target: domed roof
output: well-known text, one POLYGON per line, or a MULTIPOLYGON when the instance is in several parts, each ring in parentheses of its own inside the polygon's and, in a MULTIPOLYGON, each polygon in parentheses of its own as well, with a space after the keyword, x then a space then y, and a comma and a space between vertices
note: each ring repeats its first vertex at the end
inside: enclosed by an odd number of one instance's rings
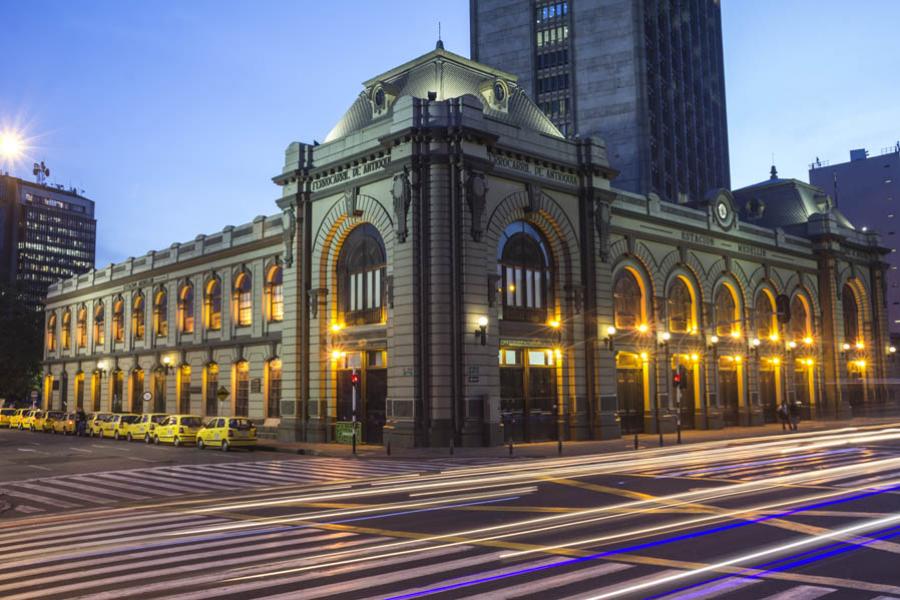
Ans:
POLYGON ((404 96, 441 101, 466 95, 474 96, 483 104, 485 116, 529 130, 560 138, 564 137, 551 121, 517 84, 517 76, 475 62, 445 50, 440 42, 434 50, 363 83, 364 90, 324 140, 330 142, 362 129, 377 121, 390 115, 395 100, 404 96))

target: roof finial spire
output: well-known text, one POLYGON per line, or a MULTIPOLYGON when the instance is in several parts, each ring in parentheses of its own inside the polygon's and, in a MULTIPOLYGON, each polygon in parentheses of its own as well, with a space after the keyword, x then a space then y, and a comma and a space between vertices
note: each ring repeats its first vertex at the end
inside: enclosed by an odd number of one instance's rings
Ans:
POLYGON ((443 50, 444 46, 441 37, 441 23, 442 22, 438 21, 438 39, 436 45, 436 49, 440 49, 443 50))
POLYGON ((774 180, 779 178, 778 177, 777 170, 775 164, 774 151, 772 154, 772 165, 770 171, 770 179, 774 180))

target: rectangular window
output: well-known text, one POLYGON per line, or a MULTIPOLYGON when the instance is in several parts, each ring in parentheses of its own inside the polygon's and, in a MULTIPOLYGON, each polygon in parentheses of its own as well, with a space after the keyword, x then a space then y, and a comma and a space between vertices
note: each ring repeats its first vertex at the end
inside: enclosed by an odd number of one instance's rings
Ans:
POLYGON ((268 407, 267 416, 271 418, 276 418, 280 417, 281 383, 281 361, 276 359, 269 362, 268 377, 268 396, 267 403, 268 407))
POLYGON ((217 409, 218 403, 217 395, 218 383, 218 367, 215 365, 211 365, 206 368, 205 403, 205 412, 206 416, 215 416, 219 413, 217 409))
POLYGON ((249 401, 249 367, 245 361, 237 365, 235 399, 235 416, 242 416, 246 417, 248 415, 249 401))
POLYGON ((284 309, 283 286, 279 284, 272 287, 271 314, 271 319, 274 321, 283 321, 284 309))

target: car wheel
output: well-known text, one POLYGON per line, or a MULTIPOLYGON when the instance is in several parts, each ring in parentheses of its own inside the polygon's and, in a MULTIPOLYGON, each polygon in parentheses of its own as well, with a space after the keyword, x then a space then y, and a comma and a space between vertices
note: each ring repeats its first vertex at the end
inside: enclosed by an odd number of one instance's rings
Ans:
POLYGON ((197 447, 199 450, 203 450, 205 448, 205 444, 202 439, 198 438, 197 441, 197 447))
POLYGON ((144 439, 145 443, 150 444, 152 440, 149 434, 150 433, 146 433, 144 439))
POLYGON ((114 434, 114 438, 117 442, 120 438, 120 435, 118 431, 117 430, 114 434))
POLYGON ((230 447, 228 442, 227 440, 223 440, 221 444, 221 450, 224 452, 228 452, 230 447))
POLYGON ((160 444, 160 440, 158 435, 156 436, 154 436, 153 442, 155 445, 159 445, 160 444))
POLYGON ((132 442, 133 441, 133 437, 131 433, 129 432, 127 435, 127 440, 128 442, 132 442))
POLYGON ((179 438, 176 436, 173 440, 173 444, 176 448, 177 447, 181 446, 181 442, 179 438))

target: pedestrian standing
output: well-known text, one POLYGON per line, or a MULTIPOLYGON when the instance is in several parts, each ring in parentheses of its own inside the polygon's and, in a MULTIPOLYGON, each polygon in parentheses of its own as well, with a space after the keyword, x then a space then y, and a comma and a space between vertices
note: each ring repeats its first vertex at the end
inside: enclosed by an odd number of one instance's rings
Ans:
POLYGON ((789 428, 789 410, 786 402, 782 400, 782 402, 777 409, 777 415, 780 422, 781 422, 783 431, 788 430, 789 428))
POLYGON ((789 414, 791 429, 793 431, 798 431, 798 426, 800 414, 800 403, 795 401, 789 405, 789 414))
POLYGON ((84 411, 80 406, 76 412, 76 435, 82 438, 85 434, 86 424, 87 419, 84 411))

